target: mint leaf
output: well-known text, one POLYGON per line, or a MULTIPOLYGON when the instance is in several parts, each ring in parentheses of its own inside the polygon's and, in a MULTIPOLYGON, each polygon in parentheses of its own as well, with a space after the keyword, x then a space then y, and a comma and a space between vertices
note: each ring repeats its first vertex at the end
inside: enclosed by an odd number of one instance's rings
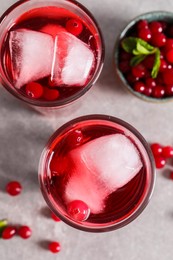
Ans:
POLYGON ((157 48, 156 47, 155 58, 153 68, 151 74, 152 78, 156 78, 158 74, 160 66, 160 50, 157 48))
POLYGON ((136 39, 138 38, 133 37, 130 37, 123 39, 121 43, 123 49, 127 52, 133 54, 133 50, 136 49, 137 40, 136 39))
POLYGON ((4 229, 8 224, 8 222, 5 218, 4 220, 0 220, 0 237, 4 229))
POLYGON ((138 39, 137 42, 137 48, 140 52, 141 49, 141 51, 145 50, 147 52, 151 54, 155 49, 156 48, 152 46, 145 41, 140 38, 136 38, 138 39))
POLYGON ((131 59, 130 64, 131 66, 135 66, 142 62, 146 57, 146 55, 137 55, 139 56, 135 56, 131 59))

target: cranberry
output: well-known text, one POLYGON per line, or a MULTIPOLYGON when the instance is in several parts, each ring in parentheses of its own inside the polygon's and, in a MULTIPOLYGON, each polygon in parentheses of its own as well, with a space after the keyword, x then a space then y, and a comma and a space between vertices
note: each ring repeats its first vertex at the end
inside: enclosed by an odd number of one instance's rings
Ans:
POLYGON ((149 77, 150 78, 146 78, 145 83, 147 88, 154 88, 156 85, 156 83, 154 79, 149 77))
POLYGON ((122 61, 119 63, 119 67, 122 72, 123 73, 127 73, 130 69, 129 61, 122 61))
POLYGON ((131 54, 126 52, 127 51, 121 50, 120 56, 120 60, 123 61, 129 61, 131 59, 132 55, 131 54))
POLYGON ((167 159, 168 158, 169 158, 173 157, 173 147, 169 146, 165 146, 164 148, 163 146, 162 156, 167 159))
POLYGON ((152 44, 157 47, 161 47, 165 45, 166 41, 166 38, 164 34, 162 33, 156 33, 152 35, 152 44))
POLYGON ((127 81, 131 84, 135 83, 135 82, 139 81, 139 78, 138 77, 134 77, 131 73, 128 73, 126 77, 127 81))
POLYGON ((169 50, 166 54, 166 58, 168 62, 173 63, 173 49, 169 50))
POLYGON ((165 52, 166 51, 170 51, 169 50, 173 49, 173 39, 167 39, 166 43, 164 47, 165 52))
POLYGON ((165 158, 161 157, 155 157, 155 164, 157 169, 160 169, 164 167, 166 163, 165 158))
POLYGON ((152 69, 154 64, 155 56, 154 55, 150 55, 148 56, 144 59, 143 64, 147 69, 152 69))
POLYGON ((165 87, 165 94, 168 96, 172 96, 173 94, 173 85, 168 85, 166 86, 165 87))
POLYGON ((68 136, 67 137, 67 141, 68 145, 70 148, 74 148, 76 146, 80 145, 83 141, 83 134, 81 130, 80 129, 76 129, 76 130, 70 132, 68 136))
POLYGON ((138 81, 138 82, 135 83, 133 87, 135 91, 140 93, 144 93, 144 92, 146 88, 143 82, 138 81))
POLYGON ((168 64, 167 68, 170 69, 172 69, 172 65, 170 64, 168 64))
POLYGON ((83 28, 83 26, 80 20, 76 19, 71 19, 67 21, 66 26, 67 31, 76 36, 77 36, 82 32, 83 28))
POLYGON ((19 227, 18 231, 18 235, 24 239, 28 239, 32 234, 32 233, 31 229, 27 226, 23 226, 19 227))
POLYGON ((140 20, 137 24, 137 29, 140 30, 145 28, 146 30, 148 27, 148 21, 146 20, 140 20))
POLYGON ((5 239, 11 239, 16 233, 16 228, 12 226, 8 226, 3 230, 2 234, 2 238, 5 239))
POLYGON ((163 80, 166 85, 168 85, 173 84, 173 69, 166 69, 163 73, 163 80))
POLYGON ((143 94, 145 94, 147 96, 151 96, 152 94, 153 89, 151 88, 145 88, 143 94))
POLYGON ((60 243, 58 242, 51 242, 49 245, 49 249, 52 253, 56 253, 60 252, 61 248, 60 243))
POLYGON ((144 66, 140 64, 138 65, 137 65, 133 67, 132 68, 132 73, 134 77, 136 77, 141 78, 145 76, 146 72, 146 70, 144 66))
POLYGON ((60 94, 58 93, 60 92, 56 89, 50 89, 45 87, 44 90, 43 96, 45 100, 49 101, 53 101, 58 99, 60 94))
POLYGON ((32 98, 37 99, 41 97, 42 97, 43 93, 43 88, 41 84, 34 82, 30 82, 32 83, 28 83, 26 86, 25 90, 27 95, 32 98))
POLYGON ((59 222, 62 220, 58 217, 52 212, 51 215, 51 217, 54 221, 59 222))
POLYGON ((153 143, 152 145, 151 143, 151 147, 150 145, 153 154, 154 156, 155 157, 160 156, 162 153, 162 149, 163 149, 161 145, 158 143, 153 143))
POLYGON ((160 85, 164 84, 162 73, 159 73, 157 76, 156 80, 155 78, 156 84, 156 85, 160 85))
POLYGON ((16 181, 11 181, 13 182, 9 182, 6 187, 6 188, 7 194, 8 192, 11 196, 15 196, 21 193, 22 187, 20 183, 16 181))
POLYGON ((138 37, 148 42, 151 38, 151 33, 150 29, 146 28, 141 28, 138 33, 138 37))
POLYGON ((152 94, 152 96, 155 98, 162 98, 165 94, 165 90, 163 86, 157 86, 153 89, 152 94))
POLYGON ((160 66, 159 70, 160 72, 164 71, 167 67, 168 66, 165 60, 163 59, 161 59, 160 62, 160 66))
POLYGON ((90 214, 90 210, 86 203, 80 200, 75 200, 71 202, 70 202, 67 207, 67 211, 70 216, 77 221, 83 221, 87 220, 90 214))
POLYGON ((160 22, 154 21, 149 24, 149 28, 152 34, 159 33, 161 33, 163 30, 162 24, 160 22))

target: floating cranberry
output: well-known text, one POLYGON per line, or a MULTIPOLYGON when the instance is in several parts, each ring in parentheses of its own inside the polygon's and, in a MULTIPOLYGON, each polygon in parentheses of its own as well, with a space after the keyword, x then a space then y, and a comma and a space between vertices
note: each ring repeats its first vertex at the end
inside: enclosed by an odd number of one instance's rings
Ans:
POLYGON ((16 233, 16 228, 12 226, 8 226, 3 230, 2 234, 2 238, 5 239, 11 239, 16 233))
POLYGON ((71 19, 67 21, 66 26, 67 31, 76 36, 77 36, 82 32, 83 28, 83 26, 80 20, 76 19, 71 19))
POLYGON ((166 163, 165 158, 161 157, 155 157, 155 164, 157 169, 160 169, 164 167, 166 163))
POLYGON ((138 81, 138 82, 135 83, 133 87, 135 91, 140 93, 144 93, 144 92, 146 88, 143 82, 138 81))
POLYGON ((161 47, 165 45, 166 41, 166 38, 164 34, 162 33, 156 33, 152 35, 152 44, 157 47, 161 47))
POLYGON ((15 196, 21 193, 22 187, 20 183, 16 181, 11 181, 13 182, 9 182, 6 187, 6 188, 7 194, 8 192, 11 196, 15 196))
POLYGON ((156 81, 152 78, 148 77, 150 78, 146 78, 145 83, 147 88, 154 88, 156 85, 156 81))
POLYGON ((52 253, 56 253, 60 252, 61 248, 61 246, 59 242, 51 242, 49 245, 49 249, 52 253))
POLYGON ((163 72, 162 76, 163 74, 163 80, 166 85, 170 85, 171 84, 172 86, 173 82, 173 69, 167 69, 163 72))
POLYGON ((153 89, 152 94, 152 96, 155 98, 162 98, 165 94, 165 88, 162 86, 157 86, 153 89))
POLYGON ((149 24, 149 28, 152 34, 159 33, 161 33, 163 30, 162 24, 160 22, 154 21, 149 24))
POLYGON ((19 227, 18 231, 18 235, 24 239, 29 239, 27 238, 31 237, 32 233, 32 230, 27 226, 22 226, 20 227, 19 227))
POLYGON ((143 39, 143 40, 148 42, 151 38, 151 31, 147 28, 141 28, 138 33, 138 37, 142 39, 143 39))
POLYGON ((152 145, 151 143, 151 147, 150 145, 153 154, 154 156, 155 157, 160 156, 162 153, 163 147, 158 143, 153 143, 152 145))
POLYGON ((62 220, 58 217, 52 212, 51 215, 51 217, 54 221, 59 222, 62 220))
POLYGON ((90 210, 86 203, 80 200, 75 200, 71 202, 70 202, 67 207, 67 211, 68 213, 74 220, 79 221, 83 221, 87 220, 90 214, 90 210))
POLYGON ((70 132, 68 136, 67 137, 67 142, 69 147, 74 148, 74 147, 80 145, 83 141, 83 137, 84 139, 82 131, 80 129, 76 129, 76 130, 70 132))
POLYGON ((43 88, 41 84, 34 82, 30 82, 32 83, 28 83, 26 86, 25 90, 27 95, 32 98, 35 99, 40 99, 38 98, 42 97, 43 93, 43 88))
POLYGON ((49 101, 53 101, 58 99, 60 95, 58 90, 56 89, 50 89, 45 87, 44 90, 43 96, 45 100, 49 101))
POLYGON ((133 67, 132 68, 132 73, 134 77, 136 77, 141 78, 145 76, 146 72, 146 70, 144 66, 140 64, 138 65, 137 65, 133 67))
POLYGON ((163 146, 162 155, 163 157, 167 159, 173 157, 173 147, 169 146, 165 146, 164 148, 163 146))
POLYGON ((169 50, 166 54, 166 58, 168 62, 173 63, 173 49, 169 50))

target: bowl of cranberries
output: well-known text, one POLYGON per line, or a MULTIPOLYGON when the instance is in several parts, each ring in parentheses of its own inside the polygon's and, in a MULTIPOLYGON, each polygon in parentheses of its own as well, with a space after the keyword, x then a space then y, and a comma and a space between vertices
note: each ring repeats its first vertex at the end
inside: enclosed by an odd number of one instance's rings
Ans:
POLYGON ((115 47, 115 54, 114 59, 117 73, 119 77, 129 91, 138 97, 148 101, 158 102, 172 100, 173 98, 173 13, 160 11, 146 13, 137 17, 127 25, 121 33, 115 47))

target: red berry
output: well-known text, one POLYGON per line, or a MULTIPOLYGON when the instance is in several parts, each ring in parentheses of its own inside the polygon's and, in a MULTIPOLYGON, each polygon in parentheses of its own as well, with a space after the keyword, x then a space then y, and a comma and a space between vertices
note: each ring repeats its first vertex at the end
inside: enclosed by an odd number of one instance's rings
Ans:
POLYGON ((9 182, 6 187, 6 188, 7 194, 8 192, 11 196, 15 196, 21 193, 22 187, 20 183, 16 181, 11 181, 13 182, 9 182))
POLYGON ((80 200, 75 200, 71 202, 70 202, 67 207, 67 211, 70 216, 77 221, 83 221, 87 220, 90 214, 90 210, 86 203, 80 200))
POLYGON ((67 21, 66 26, 67 31, 76 36, 77 36, 82 32, 83 28, 83 26, 80 20, 76 19, 71 19, 67 21))
POLYGON ((159 71, 161 72, 165 70, 168 66, 165 60, 163 59, 161 59, 160 62, 160 66, 159 71))
POLYGON ((62 220, 58 217, 52 212, 51 215, 51 217, 54 221, 59 222, 62 220))
POLYGON ((43 96, 45 100, 49 101, 53 101, 58 99, 60 94, 58 93, 60 92, 56 89, 50 89, 45 87, 44 90, 43 96))
POLYGON ((41 84, 34 82, 30 82, 32 83, 28 83, 26 86, 25 90, 27 95, 32 98, 36 99, 40 98, 43 94, 43 88, 41 84))
POLYGON ((144 66, 140 64, 138 65, 137 65, 133 67, 132 68, 132 73, 134 77, 136 77, 141 78, 145 76, 146 72, 146 70, 144 66))
POLYGON ((172 96, 173 94, 173 85, 168 85, 166 86, 165 87, 165 94, 168 96, 172 96))
POLYGON ((156 33, 152 35, 152 44, 157 47, 161 47, 165 45, 166 41, 166 38, 164 34, 162 33, 156 33))
POLYGON ((119 59, 120 57, 120 61, 129 61, 131 59, 132 55, 131 54, 126 52, 127 51, 121 50, 120 55, 119 59))
POLYGON ((166 51, 170 51, 169 50, 173 49, 173 39, 167 39, 166 43, 164 47, 165 52, 166 51))
POLYGON ((161 157, 155 157, 155 164, 157 169, 160 169, 164 167, 166 163, 165 158, 161 157))
POLYGON ((154 64, 155 56, 154 55, 150 55, 148 56, 144 59, 143 64, 147 69, 152 69, 154 64))
POLYGON ((151 31, 147 28, 142 28, 139 30, 138 37, 148 42, 151 38, 151 31))
POLYGON ((122 72, 123 73, 127 73, 130 69, 129 61, 121 61, 120 60, 119 67, 122 72))
POLYGON ((148 27, 148 21, 146 20, 140 20, 137 24, 137 29, 140 30, 144 28, 147 29, 148 27))
POLYGON ((156 85, 156 83, 154 79, 149 77, 150 78, 146 78, 145 83, 147 88, 154 88, 156 85))
POLYGON ((131 84, 135 83, 135 82, 139 81, 139 78, 138 77, 134 77, 131 73, 128 73, 126 77, 127 81, 131 84))
POLYGON ((31 229, 27 226, 21 226, 18 230, 18 235, 24 239, 28 239, 32 234, 32 233, 31 229))
POLYGON ((168 158, 169 158, 173 157, 173 147, 169 146, 165 146, 164 148, 163 146, 162 155, 163 157, 167 159, 168 158))
POLYGON ((133 87, 133 88, 136 92, 143 93, 144 92, 146 87, 145 86, 143 82, 141 82, 139 81, 135 83, 133 87))
POLYGON ((149 28, 152 34, 159 33, 161 33, 163 30, 162 24, 160 22, 154 21, 149 24, 149 28))
POLYGON ((16 228, 12 226, 8 226, 3 230, 2 234, 2 238, 5 239, 11 239, 16 233, 16 228))
POLYGON ((155 157, 160 156, 162 153, 162 149, 163 149, 161 145, 158 143, 153 143, 152 145, 151 143, 151 147, 150 145, 153 154, 154 156, 155 157))
POLYGON ((145 89, 143 93, 143 94, 147 96, 151 96, 153 89, 151 88, 145 88, 145 89))
POLYGON ((49 245, 49 249, 52 253, 56 253, 60 252, 61 248, 60 243, 58 242, 51 242, 49 245))
POLYGON ((75 148, 73 147, 80 145, 83 141, 83 137, 84 139, 82 131, 80 129, 76 129, 76 130, 70 132, 68 136, 67 137, 67 143, 70 148, 75 148))
POLYGON ((171 84, 172 86, 173 82, 173 69, 166 69, 163 73, 163 80, 166 85, 170 85, 171 84))
POLYGON ((163 86, 155 86, 157 87, 153 88, 152 95, 154 98, 162 98, 165 94, 165 90, 163 86))
POLYGON ((168 62, 173 63, 173 49, 169 50, 166 54, 166 58, 168 62))

